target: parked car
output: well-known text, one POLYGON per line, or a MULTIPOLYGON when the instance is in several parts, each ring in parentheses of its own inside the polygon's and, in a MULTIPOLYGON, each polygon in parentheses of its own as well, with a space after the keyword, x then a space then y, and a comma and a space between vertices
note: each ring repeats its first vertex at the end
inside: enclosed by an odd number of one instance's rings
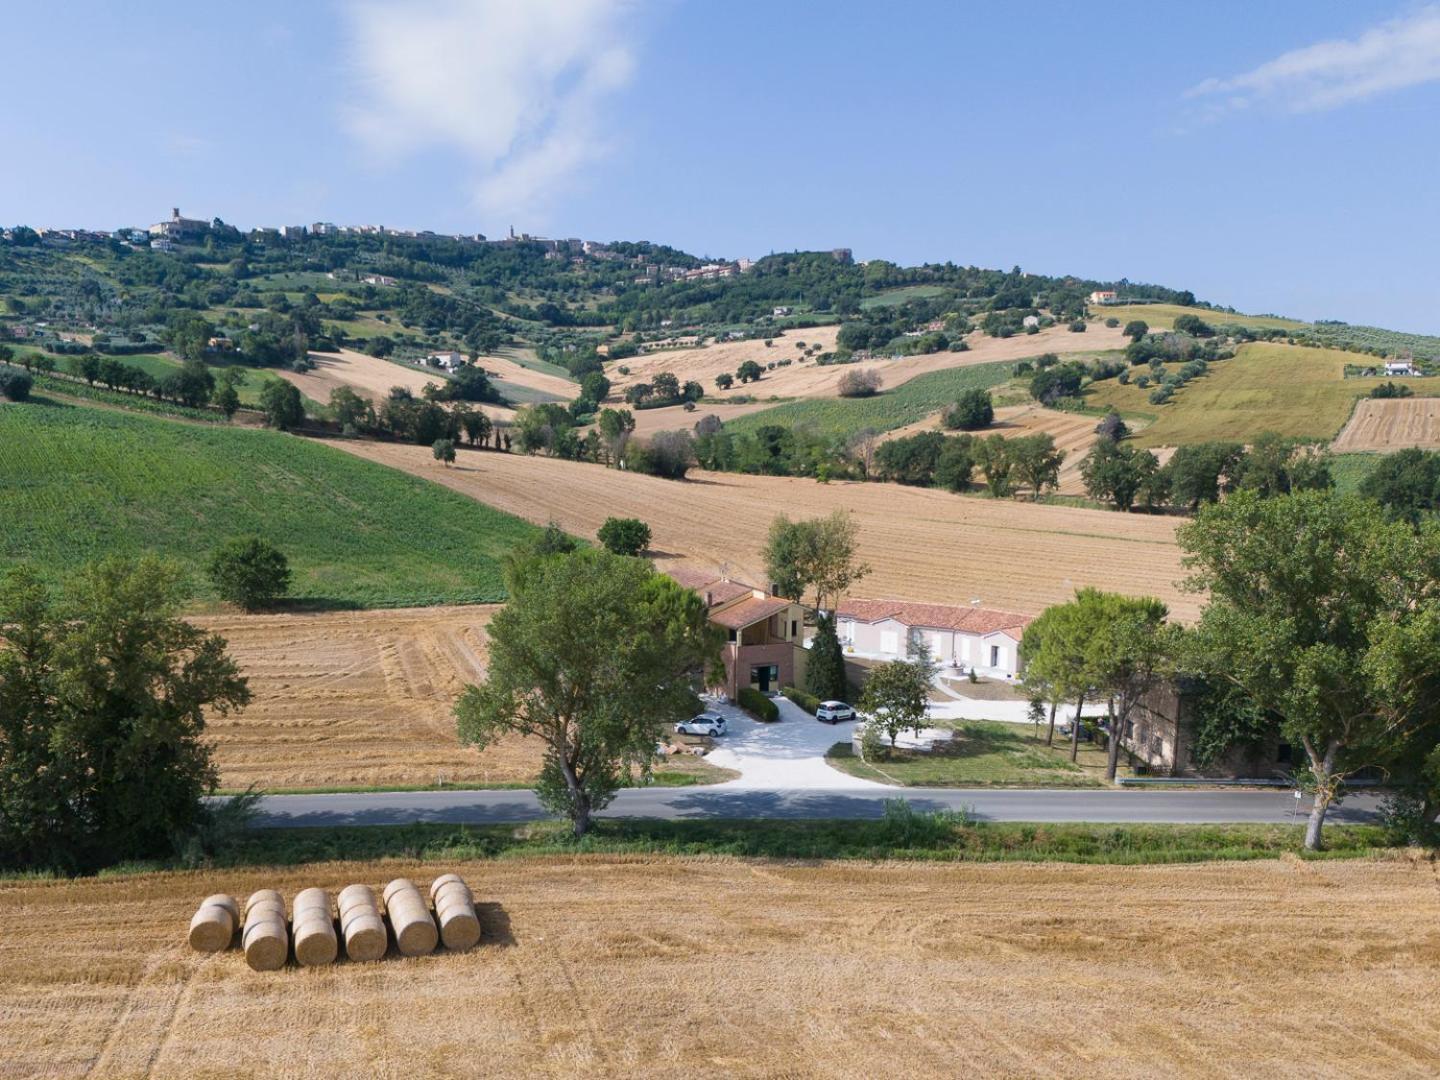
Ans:
POLYGON ((726 721, 724 717, 713 713, 702 713, 687 721, 678 722, 675 726, 675 733, 682 734, 708 736, 718 736, 726 734, 726 721))
POLYGON ((815 714, 817 720, 832 724, 856 720, 856 712, 851 706, 843 702, 835 700, 822 701, 815 714))

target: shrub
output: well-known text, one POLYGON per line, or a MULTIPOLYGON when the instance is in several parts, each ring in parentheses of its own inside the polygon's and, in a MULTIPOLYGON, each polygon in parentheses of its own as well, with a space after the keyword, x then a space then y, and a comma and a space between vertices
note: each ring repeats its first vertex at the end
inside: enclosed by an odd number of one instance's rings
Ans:
POLYGON ((946 407, 942 412, 942 423, 948 430, 974 430, 988 426, 994 419, 993 401, 988 390, 978 389, 966 390, 954 404, 946 407))
POLYGON ((1108 328, 1115 328, 1120 325, 1118 318, 1112 316, 1105 319, 1105 326, 1108 328))
POLYGON ((1068 328, 1070 332, 1078 333, 1082 333, 1086 331, 1086 324, 1083 319, 1076 319, 1069 324, 1068 328))
POLYGON ((782 695, 795 704, 813 716, 816 712, 820 704, 820 699, 814 695, 792 686, 782 688, 782 695))
POLYGON ((1173 387, 1168 384, 1157 387, 1149 393, 1148 400, 1151 404, 1158 405, 1168 402, 1173 395, 1173 387))
POLYGON ((758 720, 767 723, 779 721, 779 708, 766 695, 751 687, 742 687, 738 695, 738 704, 758 720))
POLYGON ((647 549, 651 540, 651 531, 648 525, 640 519, 608 517, 597 532, 597 537, 606 549, 613 554, 625 556, 637 556, 647 549))
POLYGON ((215 552, 208 567, 208 574, 222 600, 236 604, 248 611, 260 610, 274 605, 289 590, 291 575, 286 556, 275 546, 256 536, 231 542, 215 552))
POLYGON ((846 372, 839 381, 837 388, 839 396, 849 398, 873 397, 879 390, 881 385, 881 377, 877 371, 866 369, 846 372))
POLYGON ((12 369, 0 368, 0 395, 14 402, 22 402, 28 400, 33 383, 32 376, 26 372, 12 369))
POLYGON ((1124 386, 1130 382, 1130 374, 1128 369, 1116 374, 1117 382, 1124 386))

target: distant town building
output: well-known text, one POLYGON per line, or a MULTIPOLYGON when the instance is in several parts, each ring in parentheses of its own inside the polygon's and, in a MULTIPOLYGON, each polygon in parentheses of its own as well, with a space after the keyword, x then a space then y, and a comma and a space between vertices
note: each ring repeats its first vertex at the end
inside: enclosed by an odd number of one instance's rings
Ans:
POLYGON ((314 235, 332 235, 339 232, 339 228, 334 223, 324 222, 316 222, 310 226, 310 232, 314 235))
POLYGON ((173 250, 174 245, 172 241, 165 237, 161 236, 149 241, 151 250, 166 252, 173 250))
POLYGON ((151 225, 148 231, 150 235, 172 239, 178 239, 197 235, 209 228, 209 222, 199 219, 190 219, 182 217, 178 208, 172 208, 172 216, 170 220, 151 225))
POLYGON ((836 248, 831 250, 831 255, 836 261, 849 266, 853 261, 853 254, 851 249, 847 248, 836 248))
POLYGON ((282 238, 291 239, 298 239, 307 236, 307 228, 303 225, 287 225, 279 227, 279 233, 282 238))

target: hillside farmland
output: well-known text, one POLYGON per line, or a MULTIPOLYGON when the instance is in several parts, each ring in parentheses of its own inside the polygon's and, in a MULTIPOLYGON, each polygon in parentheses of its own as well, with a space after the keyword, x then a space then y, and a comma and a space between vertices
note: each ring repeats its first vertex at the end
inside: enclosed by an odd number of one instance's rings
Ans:
POLYGON ((1376 378, 1343 378, 1346 363, 1371 363, 1371 358, 1334 350, 1269 343, 1242 344, 1232 359, 1213 362, 1208 372, 1179 389, 1169 403, 1157 406, 1148 402, 1148 391, 1136 385, 1134 376, 1127 386, 1112 379, 1094 384, 1085 391, 1086 404, 1097 409, 1115 408, 1125 414, 1154 420, 1135 437, 1137 445, 1148 447, 1176 446, 1212 440, 1246 441, 1264 431, 1328 442, 1343 428, 1356 402, 1383 380, 1376 378))
POLYGON ((0 890, 0 1058, 13 1076, 374 1076, 852 1076, 1259 1077, 1299 1072, 1308 1077, 1433 1076, 1440 1068, 1440 1013, 1432 1005, 1440 946, 1440 888, 1427 861, 1264 862, 1135 867, 1025 864, 791 863, 639 856, 533 856, 474 862, 376 861, 3 883, 0 890), (375 887, 403 874, 420 883, 454 870, 475 887, 485 936, 475 952, 257 974, 235 950, 206 956, 187 951, 183 932, 198 899, 212 893, 368 883, 375 887))
POLYGON ((1430 449, 1440 448, 1440 399, 1432 398, 1363 399, 1357 405, 1351 418, 1331 447, 1338 453, 1370 451, 1391 451, 1414 447, 1430 449))
POLYGON ((776 515, 813 516, 844 508, 854 512, 861 529, 861 555, 875 567, 862 590, 871 595, 963 605, 978 597, 985 605, 1032 613, 1070 597, 1076 587, 1087 585, 1161 597, 1182 618, 1196 615, 1197 598, 1180 592, 1175 582, 1182 576, 1173 518, 1118 515, 1105 511, 986 499, 892 485, 694 472, 686 482, 674 482, 593 465, 517 455, 464 452, 454 468, 438 468, 427 448, 356 441, 332 444, 350 453, 420 475, 537 524, 553 520, 577 535, 592 536, 607 516, 637 516, 650 523, 658 566, 694 565, 763 583, 762 549, 768 527, 776 515))
POLYGON ((82 563, 112 553, 156 553, 174 558, 191 576, 201 598, 214 598, 202 571, 213 549, 235 536, 261 535, 285 550, 294 574, 292 597, 312 605, 365 606, 496 601, 504 598, 498 559, 534 531, 523 522, 432 485, 357 460, 321 444, 276 432, 179 423, 101 410, 37 404, 0 404, 0 498, 0 568, 27 559, 51 580, 59 580, 82 563))
POLYGON ((1168 330, 1173 328, 1175 318, 1185 315, 1194 315, 1212 326, 1237 325, 1261 329, 1306 329, 1310 325, 1300 321, 1274 316, 1260 316, 1232 313, 1201 307, 1188 307, 1172 304, 1121 304, 1117 305, 1092 305, 1090 309, 1093 316, 1101 318, 1118 318, 1122 325, 1132 320, 1143 320, 1153 330, 1168 330))

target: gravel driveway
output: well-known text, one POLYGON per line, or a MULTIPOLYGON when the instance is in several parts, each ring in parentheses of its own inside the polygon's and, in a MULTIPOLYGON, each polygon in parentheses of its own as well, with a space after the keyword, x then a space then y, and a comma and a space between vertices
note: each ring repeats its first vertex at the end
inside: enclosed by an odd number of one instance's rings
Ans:
POLYGON ((825 763, 824 753, 837 742, 850 742, 854 723, 823 724, 784 697, 774 699, 781 713, 778 723, 759 723, 738 707, 707 702, 707 710, 721 713, 727 720, 728 733, 717 740, 718 747, 705 756, 708 763, 740 772, 740 778, 716 787, 731 789, 882 789, 885 785, 847 775, 825 763))

